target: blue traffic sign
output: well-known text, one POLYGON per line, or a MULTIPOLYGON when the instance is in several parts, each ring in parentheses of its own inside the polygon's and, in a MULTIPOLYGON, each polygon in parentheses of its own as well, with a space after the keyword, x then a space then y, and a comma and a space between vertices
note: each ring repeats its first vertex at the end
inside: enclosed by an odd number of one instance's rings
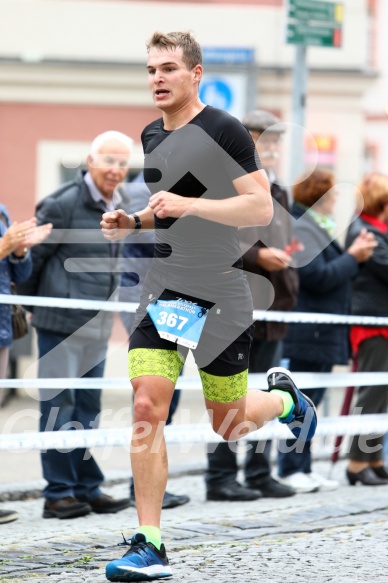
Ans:
POLYGON ((203 80, 200 86, 199 93, 200 100, 204 103, 229 112, 233 102, 233 93, 230 85, 220 78, 212 77, 212 78, 203 80))

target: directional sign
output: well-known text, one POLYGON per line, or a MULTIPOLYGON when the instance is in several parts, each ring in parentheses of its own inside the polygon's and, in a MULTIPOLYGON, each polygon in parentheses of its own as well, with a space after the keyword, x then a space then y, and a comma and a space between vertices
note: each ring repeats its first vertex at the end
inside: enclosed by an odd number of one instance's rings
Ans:
POLYGON ((303 22, 297 22, 295 23, 289 23, 287 31, 287 43, 327 47, 340 47, 342 42, 342 29, 331 26, 313 25, 303 22))
POLYGON ((342 5, 321 0, 289 0, 289 17, 295 18, 301 20, 335 21, 336 17, 336 11, 338 10, 338 6, 342 7, 342 5))
POLYGON ((324 0, 288 0, 287 11, 287 29, 286 42, 291 44, 310 45, 332 47, 340 47, 342 42, 343 4, 324 0))

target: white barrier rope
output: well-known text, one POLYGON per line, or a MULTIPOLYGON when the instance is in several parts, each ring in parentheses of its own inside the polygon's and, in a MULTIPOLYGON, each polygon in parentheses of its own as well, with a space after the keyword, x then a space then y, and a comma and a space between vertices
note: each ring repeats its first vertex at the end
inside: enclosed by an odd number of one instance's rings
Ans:
MULTIPOLYGON (((131 428, 109 429, 100 429, 31 433, 27 432, 15 434, 0 435, 0 451, 61 449, 68 450, 76 448, 85 448, 111 446, 125 446, 129 448, 132 432, 131 428)), ((371 434, 382 435, 388 431, 388 414, 380 414, 378 415, 362 415, 331 417, 324 417, 319 420, 315 436, 336 436, 367 435, 371 434)), ((221 437, 214 432, 208 423, 193 425, 170 425, 165 428, 165 438, 167 444, 208 443, 214 443, 223 441, 221 437)), ((288 427, 275 420, 270 422, 259 430, 241 438, 245 441, 253 440, 264 441, 270 439, 285 439, 293 437, 288 427)))
MULTIPOLYGON (((99 311, 124 312, 134 313, 138 307, 138 303, 128 302, 87 300, 81 299, 43 297, 37 297, 18 295, 8 295, 0 294, 0 304, 20 304, 28 306, 53 307, 71 309, 83 309, 99 311)), ((314 313, 254 310, 253 315, 254 319, 261 321, 311 323, 336 324, 354 324, 368 326, 388 326, 388 317, 360 316, 314 313)))
MULTIPOLYGON (((0 450, 32 449, 36 450, 55 449, 71 449, 78 447, 125 446, 130 443, 132 429, 103 429, 14 434, 0 435, 0 450)), ((362 415, 331 417, 323 417, 319 419, 316 435, 327 436, 346 435, 364 435, 374 433, 383 434, 388 431, 388 415, 362 415)), ((92 388, 129 389, 131 386, 128 378, 122 378, 22 379, 0 380, 0 387, 11 386, 17 388, 92 388)), ((357 384, 379 385, 388 383, 388 373, 346 373, 342 374, 322 373, 294 373, 293 377, 300 388, 353 386, 357 384)), ((211 428, 210 424, 174 425, 166 427, 166 443, 207 443, 223 441, 211 428)), ((244 437, 245 440, 288 439, 291 435, 288 428, 274 420, 258 431, 244 437)), ((191 377, 187 376, 178 378, 177 388, 188 390, 202 390, 199 376, 191 377)), ((248 379, 248 386, 252 389, 267 386, 266 374, 249 374, 248 379)))
POLYGON ((79 309, 114 312, 122 311, 127 312, 134 313, 139 305, 138 303, 125 302, 121 302, 113 300, 109 301, 104 301, 66 298, 40 297, 20 295, 8 295, 0 294, 0 304, 19 304, 27 306, 33 306, 50 308, 79 309))
MULTIPOLYGON (((87 431, 83 430, 0 435, 0 450, 33 449, 72 449, 76 447, 84 447, 129 445, 131 437, 131 429, 96 429, 87 431)), ((127 312, 133 313, 137 310, 138 303, 112 301, 106 302, 91 300, 5 295, 0 294, 0 304, 19 304, 23 305, 72 309, 91 309, 96 311, 127 312)), ((365 435, 373 433, 383 434, 388 431, 388 415, 358 415, 346 417, 325 417, 320 419, 316 435, 365 435)), ((369 326, 388 326, 388 317, 352 316, 330 314, 271 311, 255 310, 253 314, 255 320, 267 321, 336 324, 355 324, 369 326)), ((297 385, 302 389, 321 387, 368 386, 388 385, 388 373, 292 373, 297 385)), ((80 388, 123 389, 131 388, 129 378, 121 378, 19 379, 8 379, 0 380, 0 387, 54 389, 80 388)), ((166 443, 207 443, 223 441, 211 428, 210 423, 201 425, 171 425, 166 428, 166 443)), ((274 420, 258 431, 246 436, 245 440, 262 440, 291 437, 290 430, 285 426, 274 420)), ((176 388, 188 390, 203 390, 198 376, 193 377, 179 377, 176 388)), ((248 388, 254 389, 267 387, 266 374, 248 374, 248 388)))
MULTIPOLYGON (((0 388, 43 389, 132 389, 128 377, 112 377, 110 378, 48 378, 0 379, 0 388)), ((318 388, 322 387, 371 386, 388 385, 388 373, 384 372, 365 373, 291 373, 299 389, 318 388)), ((195 390, 202 391, 202 387, 199 376, 183 376, 178 378, 176 388, 184 390, 195 390)), ((248 389, 263 389, 267 387, 267 374, 250 373, 248 377, 248 389)))

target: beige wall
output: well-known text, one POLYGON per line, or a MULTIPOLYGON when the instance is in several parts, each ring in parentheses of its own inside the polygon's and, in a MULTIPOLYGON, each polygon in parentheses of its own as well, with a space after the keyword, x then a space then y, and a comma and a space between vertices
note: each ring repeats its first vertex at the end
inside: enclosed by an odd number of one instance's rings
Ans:
MULTIPOLYGON (((286 120, 290 120, 291 70, 295 48, 283 43, 284 9, 275 2, 223 6, 219 3, 137 2, 109 0, 0 0, 0 121, 3 129, 0 138, 0 154, 5 162, 3 176, 4 194, 17 218, 22 208, 33 209, 35 201, 53 187, 58 171, 58 143, 63 151, 81 148, 103 129, 120 129, 132 135, 139 145, 141 127, 159 115, 153 106, 147 88, 145 65, 146 59, 145 39, 151 34, 156 23, 161 30, 191 29, 204 46, 247 46, 256 48, 256 106, 275 110, 286 120), (21 198, 26 201, 23 208, 20 204, 21 198)), ((339 181, 357 182, 362 171, 366 125, 363 113, 363 101, 366 91, 375 81, 368 74, 367 0, 345 0, 344 44, 341 49, 308 48, 309 73, 306 126, 309 133, 334 135, 338 145, 336 169, 339 181)), ((286 139, 281 173, 286 181, 289 165, 286 139)))
MULTIPOLYGON (((261 64, 281 66, 291 65, 293 56, 293 48, 284 43, 284 8, 279 6, 245 5, 238 2, 234 5, 226 5, 201 2, 196 3, 136 2, 109 0, 65 0, 0 0, 1 19, 0 23, 1 55, 33 60, 42 58, 144 63, 146 59, 145 41, 156 27, 163 31, 191 29, 202 44, 221 46, 249 46, 255 48, 261 64)), ((345 8, 344 38, 343 49, 329 49, 311 48, 311 61, 313 65, 337 68, 365 68, 367 60, 367 39, 364 33, 367 21, 367 0, 344 0, 345 8)))
POLYGON ((385 0, 378 0, 376 8, 377 12, 377 21, 379 25, 375 31, 376 58, 379 69, 379 76, 366 92, 363 102, 363 107, 366 113, 366 140, 368 145, 375 154, 367 170, 374 170, 388 174, 388 61, 387 57, 388 53, 388 2, 385 0))

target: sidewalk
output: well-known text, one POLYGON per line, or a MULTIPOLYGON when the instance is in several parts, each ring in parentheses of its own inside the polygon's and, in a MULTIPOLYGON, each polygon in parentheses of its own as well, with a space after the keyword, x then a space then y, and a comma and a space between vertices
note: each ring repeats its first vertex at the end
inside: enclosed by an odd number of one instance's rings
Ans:
MULTIPOLYGON (((189 504, 163 512, 163 533, 174 574, 172 581, 195 583, 230 583, 237 581, 247 583, 283 583, 287 581, 303 583, 364 583, 370 579, 383 583, 387 583, 386 558, 386 542, 388 538, 388 486, 376 487, 350 487, 344 483, 344 462, 340 461, 334 468, 334 477, 341 481, 341 487, 337 491, 326 493, 301 494, 287 499, 264 499, 247 503, 228 503, 206 502, 203 475, 185 475, 170 478, 168 488, 175 493, 188 493, 192 499, 189 504)), ((79 583, 101 583, 105 582, 104 567, 107 562, 122 555, 124 549, 116 547, 123 533, 129 539, 137 523, 135 510, 131 508, 115 515, 91 515, 73 520, 41 519, 43 499, 30 499, 1 505, 19 511, 20 520, 0 527, 2 547, 0 554, 0 582, 79 583)), ((107 493, 119 497, 127 495, 127 482, 104 489, 107 493)), ((327 476, 329 469, 329 462, 317 462, 314 469, 327 476)))
MULTIPOLYGON (((192 444, 188 452, 181 452, 179 445, 169 446, 170 466, 169 492, 190 495, 190 504, 163 512, 163 534, 174 574, 172 581, 184 583, 232 583, 236 581, 240 583, 362 583, 371 579, 375 582, 387 583, 386 544, 388 537, 388 487, 351 487, 345 483, 345 460, 337 463, 332 477, 342 482, 340 488, 335 492, 298 495, 284 499, 264 499, 247 503, 228 503, 206 502, 203 472, 206 458, 203 444, 192 444)), ((122 533, 129 539, 137 525, 136 511, 132 508, 115 515, 92 515, 72 520, 42 519, 43 500, 39 495, 44 483, 41 477, 39 453, 35 451, 0 452, 0 506, 20 512, 19 521, 0 526, 1 543, 0 558, 0 583, 36 581, 40 583, 102 583, 106 581, 104 571, 107 562, 122 555, 126 549, 116 547, 122 533)), ((130 472, 128 451, 121 447, 109 448, 95 448, 94 452, 106 476, 105 492, 116 497, 127 497, 130 472)), ((0 430, 4 432, 37 431, 38 400, 22 393, 6 407, 0 410, 0 430)), ((103 426, 120 427, 128 425, 132 400, 130 392, 105 391, 103 426)), ((184 416, 190 414, 190 422, 199 422, 205 411, 201 394, 185 390, 174 423, 187 422, 184 416)), ((315 461, 314 470, 328 477, 330 469, 329 461, 315 461)))

